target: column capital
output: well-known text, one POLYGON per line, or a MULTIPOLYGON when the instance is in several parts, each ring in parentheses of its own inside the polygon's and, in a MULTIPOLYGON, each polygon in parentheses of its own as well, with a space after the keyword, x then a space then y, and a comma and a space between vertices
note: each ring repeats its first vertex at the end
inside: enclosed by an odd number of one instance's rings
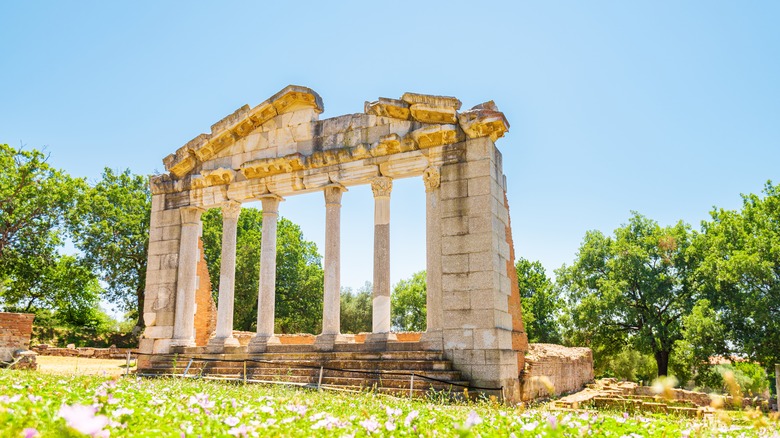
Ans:
POLYGON ((323 191, 325 199, 326 205, 341 205, 342 193, 348 191, 347 188, 342 185, 337 183, 333 183, 328 185, 324 187, 323 191))
POLYGON ((431 192, 440 186, 441 176, 439 170, 435 167, 429 167, 424 170, 422 177, 427 192, 431 192))
POLYGON ((389 197, 392 189, 392 178, 384 176, 374 178, 371 182, 371 186, 375 198, 389 197))
POLYGON ((261 201, 262 205, 262 210, 265 215, 265 213, 278 214, 278 209, 279 203, 284 201, 284 198, 275 194, 265 194, 256 198, 261 201))
POLYGON ((229 201, 221 206, 221 208, 223 219, 238 219, 241 211, 242 205, 239 201, 229 201))
POLYGON ((196 224, 200 222, 201 216, 205 209, 198 207, 184 207, 180 209, 181 221, 182 225, 187 224, 196 224))

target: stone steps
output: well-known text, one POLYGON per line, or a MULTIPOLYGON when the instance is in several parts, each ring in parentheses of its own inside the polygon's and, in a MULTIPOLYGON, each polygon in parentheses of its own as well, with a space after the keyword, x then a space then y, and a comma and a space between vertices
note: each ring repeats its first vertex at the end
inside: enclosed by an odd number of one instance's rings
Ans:
POLYGON ((309 385, 322 385, 350 390, 373 390, 385 393, 408 396, 412 382, 411 373, 415 374, 411 395, 419 396, 431 391, 461 394, 469 382, 463 379, 460 373, 452 368, 452 363, 444 358, 441 352, 417 351, 351 352, 308 352, 296 351, 255 354, 199 354, 191 360, 187 355, 158 355, 151 358, 149 365, 138 372, 145 375, 183 375, 186 369, 188 376, 207 376, 219 378, 248 380, 309 385), (320 383, 320 367, 323 367, 322 378, 320 383))

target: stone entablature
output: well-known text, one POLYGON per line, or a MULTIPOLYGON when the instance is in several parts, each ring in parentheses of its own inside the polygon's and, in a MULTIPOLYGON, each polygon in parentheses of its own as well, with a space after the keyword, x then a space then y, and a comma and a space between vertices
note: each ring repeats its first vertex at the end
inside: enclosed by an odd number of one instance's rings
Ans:
POLYGON ((390 325, 390 202, 394 178, 422 177, 426 191, 427 329, 420 337, 419 348, 442 351, 475 386, 503 387, 507 399, 520 399, 519 371, 523 366, 524 339, 517 291, 512 289, 513 259, 501 155, 494 143, 510 126, 492 100, 462 112, 457 98, 406 93, 399 99, 380 98, 364 105, 364 113, 318 120, 323 108, 321 97, 307 87, 289 86, 256 107, 245 106, 212 126, 210 134, 201 134, 164 159, 166 174, 151 177, 152 209, 144 318, 148 325, 140 344, 142 352, 161 354, 195 346, 195 291, 200 283, 197 267, 201 212, 217 206, 230 213, 223 215, 222 263, 215 335, 205 348, 210 352, 262 352, 282 343, 274 330, 276 226, 284 197, 322 191, 326 229, 324 270, 323 327, 312 348, 330 351, 337 344, 357 341, 339 333, 340 249, 340 201, 353 185, 371 185, 374 196, 374 285, 372 306, 373 332, 364 336, 367 348, 380 350, 399 340, 390 325), (257 330, 248 345, 238 342, 232 332, 232 310, 235 274, 236 224, 241 203, 260 200, 264 206, 257 330))

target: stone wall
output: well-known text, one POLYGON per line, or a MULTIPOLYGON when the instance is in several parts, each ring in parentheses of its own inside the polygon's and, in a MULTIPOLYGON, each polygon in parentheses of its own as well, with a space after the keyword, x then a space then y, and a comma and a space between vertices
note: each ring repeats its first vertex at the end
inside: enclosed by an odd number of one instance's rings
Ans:
POLYGON ((51 347, 46 344, 42 344, 31 347, 31 350, 42 356, 77 357, 104 359, 125 359, 128 352, 133 352, 134 349, 124 348, 117 348, 113 347, 107 348, 80 347, 68 348, 63 348, 51 347))
POLYGON ((593 359, 591 349, 582 347, 567 347, 551 344, 537 344, 531 343, 525 359, 525 366, 521 374, 522 400, 530 400, 569 393, 581 390, 586 383, 593 381, 593 359))
POLYGON ((22 313, 0 313, 0 360, 8 362, 12 360, 14 351, 19 350, 27 350, 29 346, 33 323, 35 315, 22 313))

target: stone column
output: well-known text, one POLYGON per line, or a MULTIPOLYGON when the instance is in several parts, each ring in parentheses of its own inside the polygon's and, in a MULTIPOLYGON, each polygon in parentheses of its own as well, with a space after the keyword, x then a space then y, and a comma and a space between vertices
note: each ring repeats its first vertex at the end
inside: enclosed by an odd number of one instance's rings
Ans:
POLYGON ((214 337, 210 339, 206 349, 210 352, 223 352, 226 347, 239 347, 239 342, 233 335, 234 296, 236 254, 237 224, 241 209, 241 203, 232 201, 222 206, 223 227, 220 272, 220 276, 216 332, 214 337))
POLYGON ((180 209, 181 221, 181 233, 178 260, 177 282, 173 338, 171 342, 171 347, 195 347, 194 335, 195 295, 197 284, 197 265, 199 258, 198 240, 201 230, 201 224, 200 219, 203 209, 196 207, 185 207, 180 209))
POLYGON ((428 167, 423 174, 423 180, 426 191, 426 286, 427 329, 420 339, 423 348, 433 350, 443 350, 442 326, 443 319, 441 281, 442 273, 440 203, 439 195, 440 179, 440 172, 435 167, 428 167))
POLYGON ((263 218, 260 269, 258 304, 257 333, 251 340, 249 346, 249 352, 264 352, 269 344, 280 344, 279 339, 274 336, 275 301, 276 259, 276 240, 279 203, 284 199, 276 195, 270 194, 261 196, 263 218))
POLYGON ((371 184, 375 202, 374 256, 373 279, 372 323, 372 334, 367 337, 366 343, 381 344, 397 338, 391 333, 390 260, 390 195, 392 188, 392 178, 381 176, 372 180, 371 184))
POLYGON ((326 225, 324 271, 323 327, 322 332, 315 341, 315 347, 321 350, 327 350, 332 349, 334 344, 339 340, 340 330, 340 214, 342 193, 348 189, 339 184, 332 184, 324 188, 324 195, 326 203, 326 225))

